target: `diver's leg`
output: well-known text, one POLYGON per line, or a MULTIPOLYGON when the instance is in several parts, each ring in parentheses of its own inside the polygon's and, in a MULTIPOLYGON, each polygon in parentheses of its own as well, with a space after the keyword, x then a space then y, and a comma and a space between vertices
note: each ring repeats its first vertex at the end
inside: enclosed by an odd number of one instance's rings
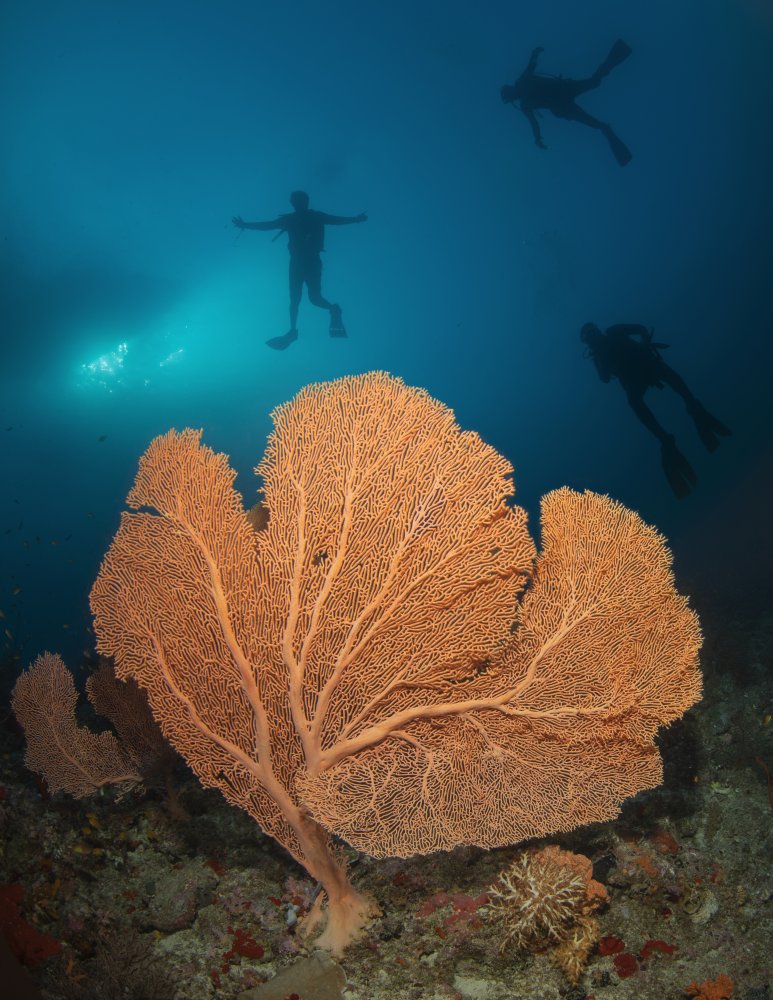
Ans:
POLYGON ((328 309, 330 314, 329 332, 331 337, 343 337, 347 336, 342 320, 342 311, 340 305, 331 303, 323 297, 321 290, 321 282, 322 262, 318 259, 313 265, 308 268, 306 280, 309 299, 316 306, 328 309))
POLYGON ((673 440, 672 436, 662 427, 650 409, 644 401, 643 393, 633 390, 626 389, 626 394, 628 402, 633 412, 649 431, 657 437, 661 443, 669 440, 673 440))
POLYGON ((591 115, 573 101, 567 101, 551 109, 556 116, 567 120, 574 121, 592 128, 603 131, 610 129, 610 126, 591 115))
POLYGON ((330 316, 329 333, 331 337, 338 338, 342 338, 347 337, 347 332, 343 324, 342 317, 342 310, 339 304, 332 304, 330 307, 330 316))
POLYGON ((593 78, 599 82, 632 53, 632 49, 623 41, 618 39, 614 44, 606 57, 593 74, 593 78))
POLYGON ((691 392, 683 378, 672 368, 664 362, 659 366, 658 373, 659 379, 667 384, 683 398, 688 406, 698 402, 696 398, 691 392))
POLYGON ((291 257, 289 275, 290 313, 290 326, 291 330, 297 330, 297 319, 304 281, 304 277, 303 268, 299 261, 291 257))
POLYGON ((290 303, 289 307, 290 317, 290 328, 284 335, 271 338, 266 341, 267 345, 276 350, 284 350, 297 339, 297 318, 303 283, 303 275, 297 261, 291 257, 289 268, 289 287, 290 303))
POLYGON ((332 308, 331 303, 324 298, 321 291, 321 282, 322 264, 321 259, 317 258, 318 259, 308 262, 305 273, 305 279, 309 301, 315 306, 329 310, 332 308))
POLYGON ((715 451, 719 445, 718 436, 730 436, 732 432, 724 424, 711 414, 691 392, 685 382, 679 374, 664 362, 660 372, 660 379, 672 388, 684 399, 687 410, 693 421, 704 446, 710 451, 715 451))
POLYGON ((610 126, 591 115, 575 103, 571 102, 552 112, 557 116, 577 122, 602 132, 606 139, 617 161, 621 166, 625 166, 632 159, 632 155, 623 142, 619 139, 610 126))
POLYGON ((667 433, 644 402, 642 392, 633 390, 625 390, 629 404, 639 420, 659 439, 661 446, 661 461, 663 470, 672 491, 679 499, 688 495, 697 481, 697 477, 689 462, 676 446, 674 436, 667 433))
POLYGON ((588 78, 577 80, 565 81, 571 85, 567 89, 572 100, 584 93, 590 90, 597 88, 601 82, 601 78, 593 76, 588 78))

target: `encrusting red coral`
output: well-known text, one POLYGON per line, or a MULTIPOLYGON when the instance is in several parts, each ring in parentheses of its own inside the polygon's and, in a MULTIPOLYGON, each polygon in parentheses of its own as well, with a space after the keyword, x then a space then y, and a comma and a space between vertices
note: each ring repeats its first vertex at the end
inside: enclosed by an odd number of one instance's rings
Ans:
POLYGON ((33 966, 62 951, 60 942, 49 934, 40 932, 26 920, 18 909, 24 897, 24 889, 20 884, 0 886, 0 933, 5 937, 12 952, 24 965, 33 966))
POLYGON ((622 979, 629 978, 638 972, 638 964, 635 956, 630 953, 624 952, 619 954, 615 954, 613 958, 613 963, 618 976, 622 979))
POLYGON ((640 960, 647 960, 654 952, 659 952, 666 955, 672 955, 677 950, 675 945, 670 945, 662 940, 658 939, 650 939, 646 941, 639 954, 640 960))
POLYGON ((600 938, 598 945, 598 951, 601 956, 608 956, 620 953, 625 950, 625 944, 622 939, 612 935, 600 938))

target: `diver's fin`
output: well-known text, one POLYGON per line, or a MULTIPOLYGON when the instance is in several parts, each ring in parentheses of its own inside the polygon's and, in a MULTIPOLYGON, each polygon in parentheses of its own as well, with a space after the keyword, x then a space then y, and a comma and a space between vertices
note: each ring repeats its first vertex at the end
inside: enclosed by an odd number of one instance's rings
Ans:
POLYGON ((284 350, 292 344, 298 337, 297 329, 290 329, 286 334, 268 339, 265 344, 273 349, 278 350, 284 350))
POLYGON ((347 333, 342 321, 342 311, 340 305, 332 305, 330 311, 330 318, 329 333, 331 337, 340 338, 347 338, 347 333))
POLYGON ((626 145, 619 139, 611 128, 607 127, 604 132, 612 152, 620 166, 625 166, 632 160, 632 154, 626 145))
POLYGON ((718 436, 730 436, 732 432, 700 404, 694 404, 687 408, 695 424, 696 429, 705 447, 711 452, 715 451, 719 446, 718 436))
POLYGON ((672 437, 661 443, 661 460, 664 472, 672 491, 678 499, 688 496, 697 481, 697 475, 683 454, 678 450, 672 437))
POLYGON ((626 59, 632 53, 632 49, 622 40, 618 39, 613 45, 605 60, 601 63, 593 75, 594 79, 600 80, 626 59))

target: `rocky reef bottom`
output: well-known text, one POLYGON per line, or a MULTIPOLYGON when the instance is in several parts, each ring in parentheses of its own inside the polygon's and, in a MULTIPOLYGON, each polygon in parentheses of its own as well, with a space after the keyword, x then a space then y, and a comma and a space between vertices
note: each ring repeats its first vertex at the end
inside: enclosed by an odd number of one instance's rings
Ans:
POLYGON ((773 619, 705 621, 705 699, 681 722, 663 733, 660 741, 666 767, 664 785, 627 803, 619 820, 543 841, 494 851, 468 849, 406 860, 378 861, 350 853, 354 882, 377 899, 383 913, 338 963, 316 953, 299 931, 317 887, 252 821, 181 769, 177 781, 186 819, 159 792, 116 800, 108 794, 78 801, 61 794, 51 798, 23 764, 23 742, 10 717, 3 730, 0 759, 0 932, 7 942, 5 983, 13 970, 28 977, 29 996, 55 1000, 196 1000, 247 997, 263 1000, 523 1000, 727 1000, 768 1000, 772 997, 773 817, 773 619), (504 939, 490 902, 499 873, 548 843, 591 859, 593 881, 603 887, 593 906, 594 941, 571 983, 549 937, 504 939))

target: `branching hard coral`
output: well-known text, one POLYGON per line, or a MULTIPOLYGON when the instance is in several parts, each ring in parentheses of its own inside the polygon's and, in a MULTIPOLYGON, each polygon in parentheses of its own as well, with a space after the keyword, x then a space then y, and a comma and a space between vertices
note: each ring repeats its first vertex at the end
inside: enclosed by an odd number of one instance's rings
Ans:
POLYGON ((592 912, 608 900, 606 889, 592 878, 592 865, 588 858, 550 846, 536 853, 528 852, 521 854, 490 889, 489 919, 501 935, 500 951, 519 950, 534 952, 551 949, 551 957, 562 969, 571 982, 576 983, 599 936, 599 926, 592 912))

